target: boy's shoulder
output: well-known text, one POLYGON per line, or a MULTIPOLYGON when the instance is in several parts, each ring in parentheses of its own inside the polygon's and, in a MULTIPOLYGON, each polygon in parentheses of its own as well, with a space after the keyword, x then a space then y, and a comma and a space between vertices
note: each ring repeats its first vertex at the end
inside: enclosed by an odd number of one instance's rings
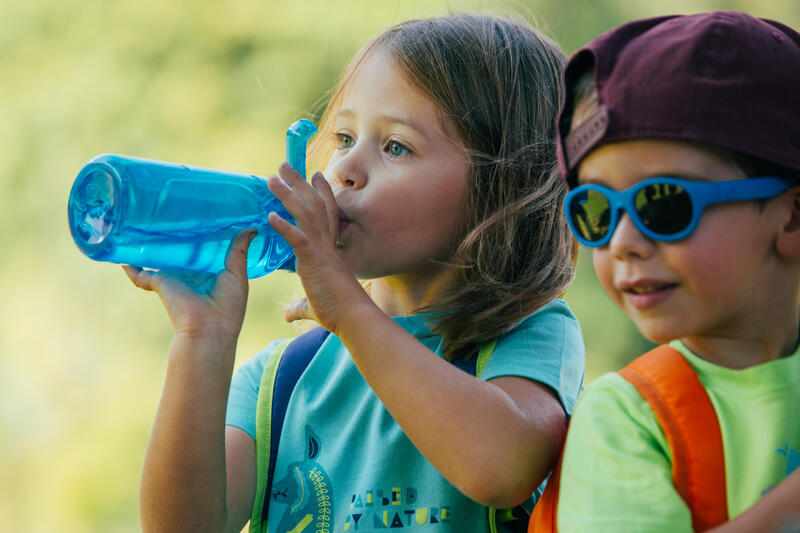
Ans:
MULTIPOLYGON (((629 462, 648 465, 665 474, 670 471, 675 490, 691 511, 697 529, 704 530, 726 521, 728 516, 725 477, 725 455, 719 419, 708 393, 686 354, 676 348, 686 348, 679 344, 660 346, 637 358, 618 373, 604 376, 590 387, 577 409, 570 428, 570 435, 580 434, 578 441, 591 442, 590 446, 600 448, 598 455, 616 472, 636 473, 629 462)), ((574 463, 590 450, 575 450, 575 440, 568 437, 566 456, 574 463)), ((584 466, 591 468, 598 466, 589 459, 584 466)))
POLYGON ((609 372, 592 381, 580 394, 571 417, 565 452, 565 462, 582 464, 596 460, 598 454, 603 457, 603 461, 615 464, 618 469, 625 470, 629 461, 636 457, 637 461, 668 469, 673 457, 668 439, 651 404, 632 383, 619 372, 609 372))
POLYGON ((631 383, 618 372, 609 372, 594 380, 584 388, 579 397, 571 424, 575 423, 574 418, 586 416, 592 418, 599 415, 608 420, 621 419, 643 422, 653 420, 653 413, 648 403, 631 383))
MULTIPOLYGON (((591 523, 604 523, 612 530, 619 530, 619 516, 648 530, 659 530, 659 524, 692 524, 687 508, 700 509, 705 518, 706 508, 696 506, 696 494, 690 479, 703 489, 710 486, 718 490, 707 492, 725 499, 724 484, 718 484, 720 476, 714 474, 700 480, 697 473, 710 465, 717 467, 714 472, 724 471, 718 424, 706 392, 684 355, 670 346, 661 346, 638 358, 621 371, 603 375, 588 386, 581 396, 571 420, 564 455, 559 506, 559 524, 579 524, 581 529, 591 523), (571 511, 582 501, 592 501, 590 513, 571 511), (712 441, 705 438, 715 432, 717 445, 696 447, 694 443, 712 441), (692 401, 699 395, 705 396, 705 403, 692 401), (602 480, 605 490, 596 490, 602 480), (694 422, 695 414, 702 415, 694 422), (681 474, 674 478, 673 471, 681 474)), ((710 506, 711 511, 719 511, 719 506, 710 506)))
MULTIPOLYGON (((709 424, 716 423, 715 411, 710 400, 709 391, 703 382, 702 375, 708 375, 708 369, 697 369, 698 359, 679 340, 666 345, 662 345, 638 357, 618 372, 607 373, 588 385, 579 398, 571 424, 575 426, 584 426, 585 432, 599 430, 595 426, 602 426, 601 432, 626 430, 621 434, 629 434, 634 430, 652 445, 669 455, 669 449, 662 425, 684 418, 683 413, 689 405, 699 416, 702 405, 702 412, 709 420, 709 424)), ((717 367, 709 362, 706 366, 717 367)))
MULTIPOLYGON (((571 515, 572 511, 565 511, 573 506, 563 504, 575 499, 574 491, 583 494, 582 499, 596 497, 597 476, 604 479, 614 479, 617 486, 634 486, 642 471, 655 472, 669 472, 672 459, 669 443, 651 407, 632 384, 615 371, 603 375, 593 381, 581 392, 571 417, 564 452, 561 485, 570 495, 560 491, 559 510, 571 515), (592 473, 592 482, 586 482, 586 473, 592 473)), ((610 501, 616 501, 611 495, 607 495, 610 501)), ((558 518, 561 524, 561 511, 558 518)))
POLYGON ((698 395, 706 397, 706 392, 695 371, 683 352, 682 345, 673 343, 669 345, 662 345, 636 358, 620 371, 607 373, 589 384, 580 396, 573 419, 578 417, 577 426, 583 417, 597 421, 607 427, 634 426, 652 436, 659 443, 658 447, 667 450, 665 437, 654 410, 654 404, 660 401, 658 397, 675 396, 690 398, 698 395))

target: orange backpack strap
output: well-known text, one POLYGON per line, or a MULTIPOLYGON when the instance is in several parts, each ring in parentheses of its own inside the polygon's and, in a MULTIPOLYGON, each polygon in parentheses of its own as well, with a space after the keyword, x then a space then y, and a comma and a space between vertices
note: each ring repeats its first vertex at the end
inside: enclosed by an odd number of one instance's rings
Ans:
POLYGON ((534 508, 529 522, 528 533, 555 533, 557 530, 557 511, 559 484, 563 455, 563 449, 556 465, 548 481, 544 491, 534 508))
POLYGON ((724 455, 719 422, 714 408, 706 391, 692 367, 678 351, 667 345, 661 345, 633 361, 619 373, 634 386, 651 407, 668 441, 672 454, 672 470, 674 486, 691 511, 694 531, 705 531, 728 520, 724 455))

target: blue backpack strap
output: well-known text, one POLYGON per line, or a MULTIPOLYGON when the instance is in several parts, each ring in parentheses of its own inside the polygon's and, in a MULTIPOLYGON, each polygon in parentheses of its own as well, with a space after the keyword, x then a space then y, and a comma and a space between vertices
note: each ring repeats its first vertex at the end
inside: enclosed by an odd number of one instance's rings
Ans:
POLYGON ((480 377, 486 364, 493 354, 495 349, 497 340, 493 338, 481 347, 476 355, 474 354, 468 358, 457 358, 451 361, 453 365, 476 377, 480 377))
POLYGON ((270 494, 280 437, 289 400, 297 382, 329 334, 328 330, 318 327, 299 336, 293 340, 280 343, 270 354, 265 366, 259 391, 256 420, 257 491, 250 523, 250 533, 266 531, 266 523, 270 494))

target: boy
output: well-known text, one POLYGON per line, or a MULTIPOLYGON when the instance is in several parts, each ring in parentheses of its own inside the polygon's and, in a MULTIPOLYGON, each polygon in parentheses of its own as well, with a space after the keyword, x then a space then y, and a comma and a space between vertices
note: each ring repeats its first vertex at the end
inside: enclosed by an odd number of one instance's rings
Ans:
POLYGON ((698 423, 701 405, 691 400, 673 409, 694 429, 683 432, 690 455, 715 439, 721 443, 717 453, 706 454, 719 468, 702 464, 688 480, 679 481, 673 428, 662 426, 661 408, 650 403, 625 371, 601 377, 585 390, 572 417, 563 459, 556 511, 559 531, 691 531, 719 526, 719 531, 769 531, 792 524, 792 516, 800 516, 800 470, 793 473, 800 463, 800 355, 797 348, 800 319, 800 35, 789 27, 734 11, 652 19, 630 22, 597 38, 572 57, 566 71, 567 100, 559 119, 559 155, 563 173, 572 192, 566 197, 567 215, 577 240, 593 249, 594 270, 605 291, 651 341, 669 344, 669 362, 658 367, 669 375, 683 364, 690 379, 672 380, 678 397, 696 376, 711 417, 698 423), (686 494, 694 491, 702 506, 719 508, 705 518, 686 494), (719 497, 702 487, 721 486, 719 497))

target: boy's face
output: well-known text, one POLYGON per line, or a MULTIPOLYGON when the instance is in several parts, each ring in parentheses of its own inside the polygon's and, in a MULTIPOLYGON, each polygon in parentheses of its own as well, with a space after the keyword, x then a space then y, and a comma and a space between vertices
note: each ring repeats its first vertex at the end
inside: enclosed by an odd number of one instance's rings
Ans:
MULTIPOLYGON (((624 212, 607 246, 592 249, 594 269, 603 288, 633 321, 644 335, 656 343, 680 338, 692 345, 706 337, 736 338, 769 326, 773 311, 768 300, 770 275, 774 273, 777 261, 773 246, 775 228, 780 225, 769 203, 761 210, 754 201, 712 205, 704 211, 697 229, 684 240, 673 242, 654 241, 642 236, 624 212)), ((579 167, 578 184, 596 183, 617 190, 623 190, 647 178, 665 176, 711 182, 746 178, 741 170, 719 153, 696 143, 662 140, 633 140, 601 146, 586 157, 579 167)))

